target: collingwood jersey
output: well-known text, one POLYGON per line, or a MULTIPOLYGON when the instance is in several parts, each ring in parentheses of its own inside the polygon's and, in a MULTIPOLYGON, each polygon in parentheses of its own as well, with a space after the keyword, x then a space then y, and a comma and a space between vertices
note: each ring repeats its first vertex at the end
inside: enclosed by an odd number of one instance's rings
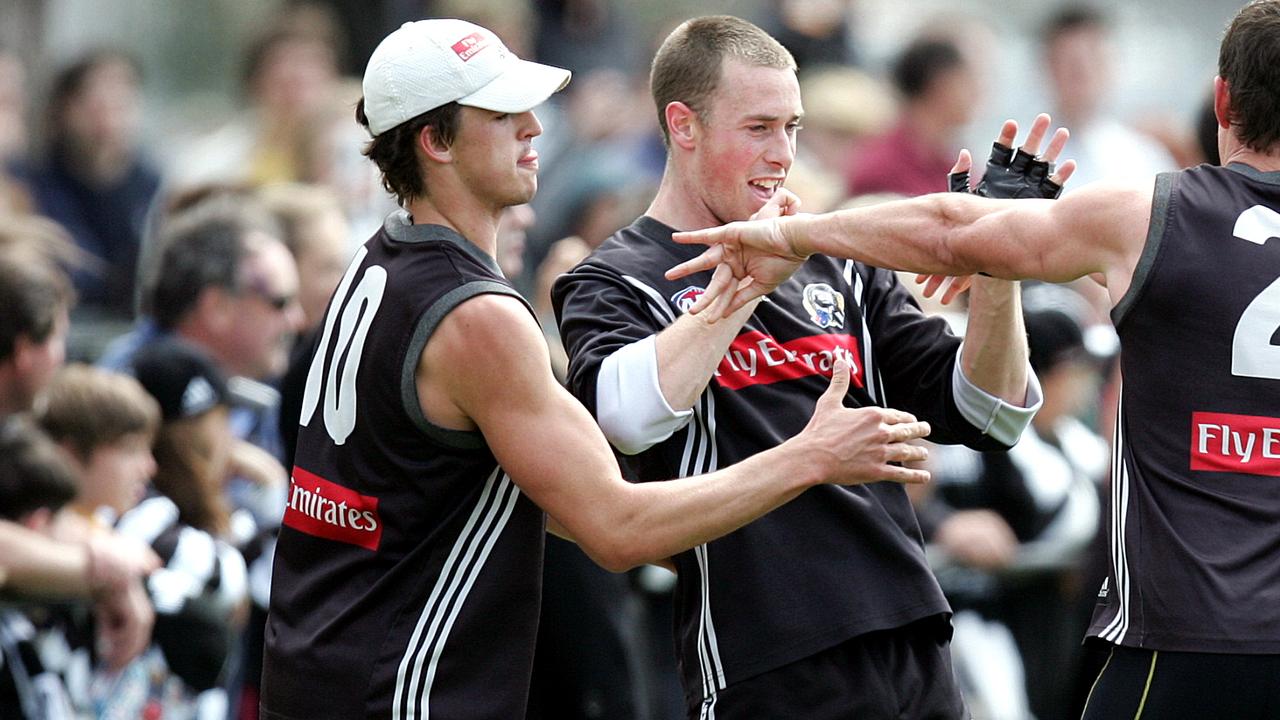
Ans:
POLYGON ((518 296, 502 277, 493 260, 452 230, 439 226, 410 224, 406 214, 397 213, 359 250, 332 299, 306 382, 295 465, 275 559, 262 686, 264 718, 407 718, 508 720, 525 714, 538 614, 545 517, 503 473, 480 434, 434 427, 421 413, 414 372, 423 349, 439 322, 461 302, 484 292, 518 296))
POLYGON ((1110 574, 1101 588, 1090 635, 1118 644, 1159 650, 1259 654, 1280 653, 1280 173, 1261 173, 1241 164, 1225 168, 1205 166, 1157 177, 1148 237, 1129 290, 1111 313, 1121 340, 1123 385, 1115 443, 1110 512, 1110 574))
MULTIPOLYGON (((803 658, 863 633, 900 626, 950 610, 926 562, 918 525, 903 486, 885 482, 852 486, 821 485, 729 535, 677 555, 676 626, 678 657, 688 700, 707 703, 728 685, 803 658)), ((760 305, 730 347, 684 428, 639 454, 621 457, 625 475, 635 482, 712 472, 779 444, 803 430, 828 382, 835 357, 845 356, 853 369, 846 406, 886 405, 908 411, 933 423, 932 439, 990 449, 1001 447, 962 418, 953 399, 951 378, 959 344, 942 319, 925 317, 892 272, 815 255, 760 305)), ((552 297, 570 360, 569 383, 572 391, 595 413, 597 377, 602 361, 620 348, 661 331, 692 305, 711 275, 704 273, 674 282, 663 279, 663 270, 697 255, 701 249, 673 243, 672 229, 646 216, 608 239, 592 256, 557 282, 552 297)))

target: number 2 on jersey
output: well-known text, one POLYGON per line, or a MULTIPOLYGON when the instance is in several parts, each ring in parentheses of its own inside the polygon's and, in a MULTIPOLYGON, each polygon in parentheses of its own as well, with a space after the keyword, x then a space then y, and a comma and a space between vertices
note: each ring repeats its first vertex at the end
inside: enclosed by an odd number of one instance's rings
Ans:
POLYGON ((369 328, 380 306, 385 289, 387 276, 385 269, 376 265, 368 268, 348 299, 348 290, 368 251, 362 247, 353 259, 339 285, 325 319, 324 329, 307 376, 300 418, 301 426, 309 426, 319 404, 322 383, 325 397, 323 418, 326 431, 335 444, 342 445, 354 428, 356 420, 356 403, 355 382, 369 328), (327 355, 334 324, 339 315, 341 308, 338 339, 332 357, 327 355))
MULTIPOLYGON (((1280 379, 1280 347, 1274 339, 1280 326, 1280 278, 1277 278, 1249 303, 1237 324, 1232 344, 1232 375, 1269 379, 1280 379)), ((1261 205, 1256 205, 1243 212, 1237 219, 1233 232, 1235 237, 1264 246, 1270 237, 1280 239, 1280 213, 1261 205)))

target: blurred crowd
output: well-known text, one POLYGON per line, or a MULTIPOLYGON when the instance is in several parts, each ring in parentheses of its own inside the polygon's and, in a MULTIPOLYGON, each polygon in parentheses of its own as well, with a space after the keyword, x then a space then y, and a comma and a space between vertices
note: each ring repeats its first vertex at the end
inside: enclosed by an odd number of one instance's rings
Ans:
MULTIPOLYGON (((460 16, 494 29, 517 54, 574 70, 574 81, 540 112, 541 189, 532 204, 509 209, 502 220, 499 265, 532 302, 564 373, 548 294, 552 281, 647 207, 665 156, 646 85, 652 46, 671 25, 640 35, 608 0, 361 2, 284 3, 244 56, 240 109, 202 133, 159 148, 142 132, 145 77, 128 47, 92 48, 35 88, 25 59, 0 48, 0 577, 0 717, 254 718, 274 532, 282 515, 311 334, 355 249, 396 206, 361 150, 366 137, 353 119, 363 61, 380 38, 405 19, 460 16)), ((1090 665, 1079 646, 1104 566, 1099 526, 1118 376, 1104 292, 1088 283, 1023 288, 1031 359, 1044 390, 1045 404, 1021 442, 1008 454, 937 446, 928 461, 935 480, 913 498, 936 571, 955 608, 955 664, 975 717, 1014 720, 1078 717, 1090 665)), ((752 17, 788 47, 798 61, 805 113, 796 161, 787 182, 808 212, 945 190, 954 155, 986 99, 991 32, 978 18, 925 20, 887 65, 869 68, 852 39, 850 2, 774 0, 752 17)), ((545 601, 530 717, 663 720, 683 714, 669 636, 672 576, 657 567, 611 576, 566 542, 548 539, 545 601)), ((1054 120, 1073 131, 1067 153, 1081 165, 1071 185, 1107 178, 1148 178, 1155 172, 1217 160, 1211 108, 1195 109, 1209 124, 1181 129, 1170 119, 1112 117, 1105 98, 1116 75, 1109 17, 1090 7, 1061 5, 1034 30, 1054 120)), ((920 301, 962 327, 964 309, 920 301)))

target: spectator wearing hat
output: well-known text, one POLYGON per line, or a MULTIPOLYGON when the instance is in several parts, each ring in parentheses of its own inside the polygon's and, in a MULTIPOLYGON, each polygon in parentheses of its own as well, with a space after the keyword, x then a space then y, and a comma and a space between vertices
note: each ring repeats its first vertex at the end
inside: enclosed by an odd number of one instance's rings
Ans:
POLYGON ((175 336, 200 348, 217 366, 232 388, 231 426, 236 437, 247 442, 232 446, 237 478, 228 489, 236 506, 248 508, 260 524, 277 522, 282 509, 285 474, 278 461, 284 455, 278 427, 279 394, 272 385, 286 369, 289 349, 305 318, 298 300, 299 282, 296 262, 280 239, 279 225, 256 204, 238 197, 216 195, 194 205, 166 223, 160 243, 160 259, 148 276, 143 306, 146 316, 131 332, 115 340, 98 363, 110 369, 129 369, 138 350, 162 337, 175 336))
POLYGON ((134 360, 135 377, 159 408, 160 421, 154 443, 155 471, 152 495, 124 514, 116 525, 120 534, 148 543, 165 564, 149 578, 148 587, 157 615, 154 647, 130 667, 103 680, 94 710, 103 716, 138 717, 151 706, 167 712, 202 713, 229 707, 225 683, 236 634, 242 626, 247 595, 247 573, 244 559, 231 543, 231 513, 222 489, 230 468, 230 449, 234 441, 228 422, 228 390, 226 378, 212 360, 198 348, 177 338, 167 338, 142 349, 134 360))

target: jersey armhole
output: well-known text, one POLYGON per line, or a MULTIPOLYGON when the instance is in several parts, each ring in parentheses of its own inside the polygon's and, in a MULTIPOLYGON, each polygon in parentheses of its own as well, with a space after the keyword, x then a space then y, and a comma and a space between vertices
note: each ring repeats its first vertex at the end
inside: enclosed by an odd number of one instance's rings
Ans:
POLYGON ((500 294, 514 297, 527 307, 527 303, 521 295, 508 285, 493 280, 477 280, 459 286, 439 298, 420 317, 409 342, 404 358, 400 380, 402 406, 412 423, 432 441, 448 447, 467 450, 483 448, 485 444, 483 433, 476 431, 457 430, 441 427, 430 422, 423 413, 418 399, 416 383, 416 371, 419 359, 428 341, 441 321, 454 309, 463 302, 481 294, 500 294))
POLYGON ((1149 227, 1142 252, 1136 265, 1127 291, 1110 313, 1113 325, 1119 328, 1132 308, 1140 298, 1148 283, 1162 243, 1172 211, 1174 186, 1177 176, 1173 171, 1157 174, 1153 196, 1149 227))

